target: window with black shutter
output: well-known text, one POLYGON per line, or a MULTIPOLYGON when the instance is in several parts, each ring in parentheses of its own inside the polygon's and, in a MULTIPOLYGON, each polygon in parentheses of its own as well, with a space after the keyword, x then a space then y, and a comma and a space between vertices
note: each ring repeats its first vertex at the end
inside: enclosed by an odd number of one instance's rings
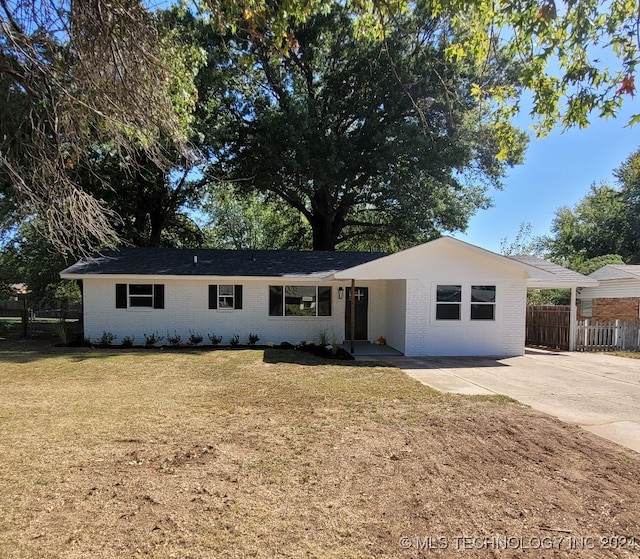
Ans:
POLYGON ((134 308, 164 309, 164 284, 116 284, 116 308, 123 308, 121 309, 134 308))
POLYGON ((116 284, 116 308, 127 308, 127 284, 116 284))
POLYGON ((219 285, 209 285, 208 289, 209 309, 230 310, 237 310, 242 309, 242 301, 243 285, 223 284, 219 285))

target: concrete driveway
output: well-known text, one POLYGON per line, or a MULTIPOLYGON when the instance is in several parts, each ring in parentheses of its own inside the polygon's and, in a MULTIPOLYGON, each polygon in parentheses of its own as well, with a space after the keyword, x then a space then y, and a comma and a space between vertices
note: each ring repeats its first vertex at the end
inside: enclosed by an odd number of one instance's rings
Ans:
POLYGON ((421 382, 441 391, 465 394, 505 394, 536 409, 568 422, 575 423, 593 433, 640 452, 640 360, 617 357, 602 353, 553 352, 528 348, 524 356, 503 359, 487 358, 391 357, 379 359, 401 369, 421 382))

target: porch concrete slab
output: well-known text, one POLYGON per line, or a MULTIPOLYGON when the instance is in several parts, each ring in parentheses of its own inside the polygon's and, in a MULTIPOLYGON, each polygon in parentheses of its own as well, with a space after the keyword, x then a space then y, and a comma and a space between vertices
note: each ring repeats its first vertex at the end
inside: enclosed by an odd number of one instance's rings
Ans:
MULTIPOLYGON (((353 355, 356 357, 379 356, 401 356, 403 353, 388 345, 381 345, 375 344, 365 341, 356 341, 354 344, 354 351, 353 355)), ((351 351, 351 346, 350 342, 346 341, 339 346, 349 352, 351 351)))
POLYGON ((577 424, 593 433, 640 452, 640 361, 599 353, 556 352, 528 349, 524 356, 502 359, 498 358, 380 357, 384 362, 398 367, 421 382, 441 391, 463 394, 505 394, 536 409, 565 421, 577 424))

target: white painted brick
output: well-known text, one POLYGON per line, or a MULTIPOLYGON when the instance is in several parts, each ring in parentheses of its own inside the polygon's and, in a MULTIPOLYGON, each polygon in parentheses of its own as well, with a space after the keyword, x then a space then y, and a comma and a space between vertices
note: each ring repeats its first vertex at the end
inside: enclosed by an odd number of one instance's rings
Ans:
MULTIPOLYGON (((258 334, 261 343, 287 341, 293 343, 309 340, 319 341, 322 330, 341 341, 345 339, 345 299, 338 299, 338 287, 348 287, 350 282, 318 282, 318 285, 332 285, 332 317, 268 317, 268 285, 297 284, 292 281, 243 281, 243 310, 208 310, 208 285, 221 282, 190 278, 183 280, 154 281, 165 285, 165 309, 115 309, 115 284, 124 281, 111 279, 84 279, 85 315, 85 335, 94 341, 105 331, 115 334, 118 342, 125 336, 134 336, 137 344, 144 344, 144 334, 158 333, 162 336, 176 332, 186 341, 191 330, 202 335, 206 344, 210 333, 222 336, 224 345, 236 333, 244 344, 250 333, 258 334)), ((358 286, 369 288, 368 334, 371 342, 383 335, 389 345, 409 355, 518 355, 524 352, 526 294, 525 280, 516 279, 505 281, 486 279, 481 284, 497 285, 496 321, 475 322, 464 320, 454 325, 435 321, 433 284, 414 279, 404 279, 357 282, 358 286)))

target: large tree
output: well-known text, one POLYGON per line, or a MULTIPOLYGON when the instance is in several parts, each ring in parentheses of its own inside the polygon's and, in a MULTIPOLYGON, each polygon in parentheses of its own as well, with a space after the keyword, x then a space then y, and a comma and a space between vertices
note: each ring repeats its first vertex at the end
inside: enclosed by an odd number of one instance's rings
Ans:
POLYGON ((607 184, 591 185, 589 193, 573 207, 562 207, 557 210, 551 226, 551 235, 545 243, 547 255, 555 261, 562 261, 573 269, 585 260, 608 254, 620 254, 625 242, 620 234, 625 215, 625 209, 618 190, 607 184))
POLYGON ((624 206, 624 217, 619 234, 622 240, 622 245, 618 253, 631 263, 640 264, 640 148, 625 160, 620 167, 614 170, 614 175, 619 187, 620 197, 624 206))
MULTIPOLYGON (((554 0, 438 0, 411 2, 404 0, 359 0, 344 3, 349 9, 360 34, 367 37, 382 37, 390 33, 401 15, 416 6, 429 9, 429 13, 448 21, 455 30, 458 38, 447 49, 448 58, 484 64, 497 49, 505 49, 511 59, 521 61, 519 81, 532 95, 531 113, 539 119, 539 132, 543 133, 557 126, 587 126, 591 117, 615 115, 625 100, 633 97, 640 50, 640 14, 637 3, 626 0, 584 0, 559 3, 554 0)), ((254 37, 273 36, 285 44, 295 39, 291 23, 302 21, 320 12, 326 12, 335 4, 334 0, 294 0, 284 3, 275 3, 264 0, 201 0, 212 12, 214 21, 245 29, 254 37)), ((520 106, 520 89, 478 82, 475 89, 477 95, 490 98, 497 103, 502 118, 509 118, 520 106)), ((638 114, 632 117, 632 123, 640 120, 638 114)))
POLYGON ((239 192, 261 191, 276 195, 307 218, 313 233, 313 249, 326 250, 374 239, 378 246, 401 247, 437 236, 443 231, 463 230, 473 212, 488 205, 487 186, 497 186, 506 166, 520 161, 525 137, 503 123, 500 136, 471 92, 473 81, 481 78, 496 85, 510 83, 509 62, 497 57, 488 62, 482 77, 470 66, 447 62, 445 53, 450 36, 445 22, 415 11, 398 21, 398 30, 381 41, 359 38, 348 10, 336 5, 329 13, 313 17, 291 31, 294 38, 282 56, 274 56, 274 47, 268 37, 234 37, 228 47, 241 78, 227 91, 223 107, 218 107, 234 133, 217 149, 218 164, 211 169, 211 178, 234 182, 239 192), (501 142, 508 132, 510 143, 501 142))
POLYGON ((25 216, 39 216, 36 221, 60 252, 82 253, 92 245, 111 244, 116 241, 111 210, 75 181, 69 171, 84 162, 95 141, 107 141, 118 151, 123 165, 136 163, 131 153, 142 151, 161 168, 171 168, 172 158, 166 158, 165 145, 186 154, 186 130, 192 101, 182 52, 174 47, 171 35, 160 34, 155 16, 137 0, 89 1, 42 0, 35 4, 29 0, 0 0, 0 89, 3 104, 13 115, 0 123, 0 166, 13 185, 12 195, 25 216))
POLYGON ((87 155, 84 161, 74 169, 73 180, 112 211, 114 215, 112 226, 121 243, 137 246, 200 246, 204 241, 203 233, 190 217, 190 208, 200 205, 201 188, 204 182, 201 176, 193 176, 191 165, 177 157, 171 170, 162 169, 143 151, 134 151, 128 156, 135 159, 135 165, 123 165, 118 151, 108 144, 97 144, 87 155))
POLYGON ((626 159, 621 166, 614 171, 617 183, 617 187, 606 184, 592 185, 588 194, 573 207, 563 207, 557 210, 552 226, 552 232, 544 241, 546 251, 551 258, 578 270, 592 270, 593 263, 601 262, 597 258, 607 257, 605 263, 619 262, 621 259, 628 263, 640 263, 640 163, 640 149, 626 159))
MULTIPOLYGON (((182 150, 185 135, 180 120, 182 90, 171 78, 180 72, 172 64, 181 57, 169 38, 158 35, 153 12, 140 0, 88 1, 32 0, 0 0, 0 77, 3 103, 11 104, 17 127, 4 126, 9 121, 0 119, 0 167, 10 175, 16 197, 24 214, 40 213, 46 230, 62 250, 85 250, 92 244, 114 241, 110 210, 69 179, 65 171, 81 159, 97 137, 116 143, 125 154, 131 149, 145 149, 160 165, 168 165, 157 141, 162 135, 173 138, 182 150)), ((557 6, 554 0, 523 0, 517 3, 491 0, 436 0, 429 3, 431 12, 454 27, 458 39, 447 46, 447 59, 483 63, 504 47, 511 58, 521 60, 520 84, 534 92, 533 111, 541 117, 543 130, 560 123, 586 125, 591 110, 611 116, 634 91, 638 56, 638 11, 635 2, 586 0, 557 6)), ((276 53, 296 44, 295 24, 336 5, 333 0, 293 0, 285 3, 262 0, 202 0, 215 30, 243 30, 254 39, 271 38, 276 53)), ((368 38, 388 35, 409 6, 423 5, 402 0, 345 2, 361 35, 368 38)), ((508 120, 517 106, 520 89, 479 80, 472 86, 475 95, 498 103, 497 117, 508 120)))

